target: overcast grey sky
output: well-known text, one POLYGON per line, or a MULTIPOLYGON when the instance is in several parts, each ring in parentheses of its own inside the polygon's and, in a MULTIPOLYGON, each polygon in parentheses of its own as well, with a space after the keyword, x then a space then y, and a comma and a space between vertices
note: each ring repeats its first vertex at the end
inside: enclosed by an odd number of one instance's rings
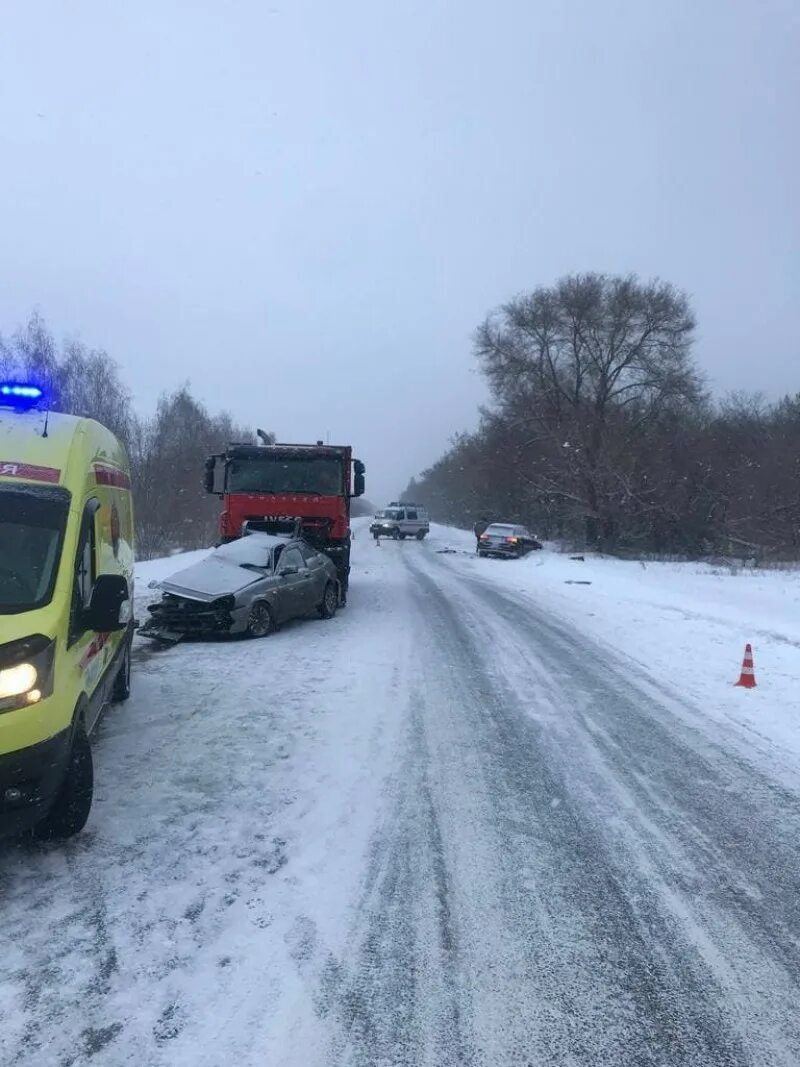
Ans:
POLYGON ((228 407, 239 420, 275 429, 281 439, 351 441, 368 464, 369 496, 378 504, 439 455, 454 431, 474 425, 483 390, 471 359, 470 334, 486 311, 518 291, 580 269, 658 274, 693 293, 700 324, 696 353, 716 389, 798 390, 800 5, 796 0, 386 0, 136 0, 4 0, 0 41, 0 331, 9 332, 38 305, 58 335, 71 332, 116 356, 141 408, 187 377, 210 408, 228 407))

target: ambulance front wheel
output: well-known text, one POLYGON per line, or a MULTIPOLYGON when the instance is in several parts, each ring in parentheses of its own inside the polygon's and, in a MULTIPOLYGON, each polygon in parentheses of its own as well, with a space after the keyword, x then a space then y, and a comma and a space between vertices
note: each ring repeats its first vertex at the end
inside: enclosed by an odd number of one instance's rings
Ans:
POLYGON ((93 767, 91 747, 83 722, 79 721, 76 725, 64 780, 47 815, 33 828, 33 836, 40 840, 57 840, 69 838, 80 832, 87 822, 91 808, 93 795, 93 767))

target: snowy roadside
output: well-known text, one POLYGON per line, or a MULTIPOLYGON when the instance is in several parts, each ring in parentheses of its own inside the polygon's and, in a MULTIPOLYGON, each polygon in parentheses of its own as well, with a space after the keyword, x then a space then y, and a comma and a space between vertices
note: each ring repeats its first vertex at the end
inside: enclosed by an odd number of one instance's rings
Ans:
POLYGON ((727 571, 704 564, 642 563, 586 556, 584 563, 545 549, 517 562, 476 558, 472 533, 436 525, 428 540, 432 551, 456 550, 442 555, 452 568, 462 569, 522 598, 531 597, 563 620, 627 658, 634 672, 643 672, 660 685, 664 694, 694 705, 712 722, 739 732, 741 739, 771 760, 796 774, 800 767, 800 572, 727 571), (735 687, 746 641, 753 644, 758 689, 749 691, 735 687))
MULTIPOLYGON (((0 882, 4 922, 20 936, 6 945, 0 991, 0 1062, 19 1065, 96 1062, 115 1067, 219 1067, 221 1047, 238 1063, 286 1062, 286 1050, 296 1046, 311 1055, 324 1032, 307 995, 319 968, 342 953, 375 830, 380 823, 406 704, 397 697, 409 687, 413 633, 403 572, 385 572, 383 558, 355 554, 352 606, 329 622, 313 619, 292 623, 265 642, 188 643, 160 652, 138 638, 133 693, 129 703, 109 709, 97 737, 95 801, 88 827, 75 841, 38 851, 16 842, 3 842, 0 882)), ((147 587, 187 563, 194 553, 138 565, 137 612, 156 594, 147 587)))

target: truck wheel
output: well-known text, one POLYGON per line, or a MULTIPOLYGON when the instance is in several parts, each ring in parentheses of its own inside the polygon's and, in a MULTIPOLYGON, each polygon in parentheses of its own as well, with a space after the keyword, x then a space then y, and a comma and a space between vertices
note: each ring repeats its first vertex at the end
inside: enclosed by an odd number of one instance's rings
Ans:
POLYGON ((275 627, 273 616, 271 610, 267 604, 262 601, 254 604, 251 609, 247 627, 247 635, 253 638, 262 638, 267 636, 272 633, 275 627))
POLYGON ((126 645, 121 664, 112 688, 111 699, 111 703, 118 703, 126 701, 129 698, 131 690, 131 647, 130 640, 126 640, 126 645))
POLYGON ((64 780, 49 813, 32 829, 33 836, 40 840, 59 840, 68 838, 80 832, 86 824, 91 809, 93 794, 93 766, 91 748, 83 723, 79 722, 75 731, 64 780))
POLYGON ((416 535, 416 539, 421 542, 425 538, 427 531, 423 530, 419 530, 416 535))
POLYGON ((322 601, 318 609, 321 619, 330 619, 334 617, 339 605, 339 593, 333 582, 329 582, 325 588, 322 601))

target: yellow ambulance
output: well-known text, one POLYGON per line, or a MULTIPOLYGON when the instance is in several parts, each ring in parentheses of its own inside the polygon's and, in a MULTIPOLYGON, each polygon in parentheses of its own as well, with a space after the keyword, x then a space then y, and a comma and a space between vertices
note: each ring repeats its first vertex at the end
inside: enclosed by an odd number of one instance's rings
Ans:
POLYGON ((42 390, 26 384, 0 382, 0 835, 29 831, 44 839, 66 838, 82 830, 91 809, 93 786, 92 754, 89 739, 105 706, 129 696, 133 612, 133 517, 129 466, 123 446, 108 430, 93 420, 39 410, 42 390))

